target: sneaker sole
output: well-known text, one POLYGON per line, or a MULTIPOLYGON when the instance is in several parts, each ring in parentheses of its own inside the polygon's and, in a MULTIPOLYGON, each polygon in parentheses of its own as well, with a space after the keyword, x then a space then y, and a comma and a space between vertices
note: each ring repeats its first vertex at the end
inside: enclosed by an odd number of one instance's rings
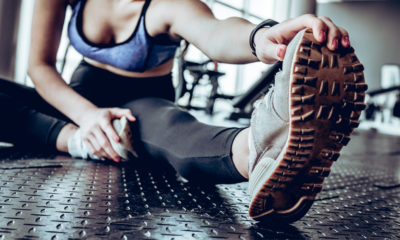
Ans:
POLYGON ((358 126, 361 113, 365 108, 365 92, 368 88, 365 82, 363 72, 364 68, 355 55, 353 48, 343 49, 333 52, 315 40, 311 30, 306 30, 299 44, 292 64, 290 81, 290 121, 289 134, 284 153, 277 159, 279 163, 272 175, 267 179, 250 204, 249 215, 254 219, 262 221, 275 221, 292 222, 301 218, 307 213, 316 197, 317 193, 321 191, 324 178, 329 175, 332 163, 338 159, 342 147, 348 144, 352 131, 358 126))

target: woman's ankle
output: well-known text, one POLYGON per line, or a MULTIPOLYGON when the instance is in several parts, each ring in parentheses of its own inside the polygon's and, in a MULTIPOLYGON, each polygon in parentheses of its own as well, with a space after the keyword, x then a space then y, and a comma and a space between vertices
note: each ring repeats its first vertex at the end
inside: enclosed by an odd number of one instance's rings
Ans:
POLYGON ((58 151, 67 153, 68 151, 68 141, 75 133, 78 129, 78 128, 76 125, 72 124, 66 124, 61 130, 57 138, 56 143, 56 147, 58 151))
POLYGON ((236 137, 233 142, 232 147, 232 156, 233 162, 236 168, 241 175, 247 179, 248 179, 248 169, 249 149, 248 142, 249 128, 247 128, 240 132, 236 137))

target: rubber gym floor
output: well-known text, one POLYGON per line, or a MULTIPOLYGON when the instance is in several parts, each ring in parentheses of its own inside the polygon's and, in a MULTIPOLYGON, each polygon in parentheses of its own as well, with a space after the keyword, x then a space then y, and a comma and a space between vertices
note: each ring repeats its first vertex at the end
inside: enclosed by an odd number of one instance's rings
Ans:
POLYGON ((65 156, 27 154, 8 147, 0 147, 0 239, 186 239, 362 239, 395 239, 400 237, 400 138, 384 135, 369 131, 357 131, 339 159, 334 165, 331 174, 326 180, 323 189, 308 214, 301 220, 289 225, 275 225, 259 223, 249 218, 247 212, 249 200, 247 193, 247 183, 229 185, 201 186, 184 181, 168 168, 157 168, 155 163, 115 165, 106 163, 72 159, 65 156))

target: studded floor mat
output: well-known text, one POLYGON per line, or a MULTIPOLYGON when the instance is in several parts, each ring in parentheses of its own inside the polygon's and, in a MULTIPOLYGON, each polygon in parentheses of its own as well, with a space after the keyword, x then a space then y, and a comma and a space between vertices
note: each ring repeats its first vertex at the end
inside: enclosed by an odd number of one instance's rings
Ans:
POLYGON ((262 224, 250 219, 247 213, 248 206, 247 183, 211 186, 199 186, 181 180, 170 170, 156 170, 134 164, 117 166, 98 162, 76 160, 63 156, 59 156, 23 154, 9 148, 0 148, 0 239, 177 239, 365 239, 393 239, 400 238, 400 167, 400 138, 385 136, 369 132, 358 132, 333 168, 331 174, 327 179, 323 189, 308 214, 302 219, 290 225, 273 226, 272 224, 262 224))

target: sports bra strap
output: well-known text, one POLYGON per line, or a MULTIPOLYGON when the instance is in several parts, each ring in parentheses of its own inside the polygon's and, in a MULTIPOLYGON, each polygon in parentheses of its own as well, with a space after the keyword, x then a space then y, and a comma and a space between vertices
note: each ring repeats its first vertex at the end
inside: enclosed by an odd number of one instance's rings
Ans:
POLYGON ((141 17, 145 15, 150 4, 151 0, 145 0, 145 3, 142 9, 141 13, 141 17))
POLYGON ((82 17, 84 5, 87 0, 80 0, 74 9, 74 11, 69 24, 68 33, 71 43, 77 51, 86 57, 105 64, 124 70, 135 72, 143 72, 147 70, 161 65, 174 57, 178 44, 176 43, 171 43, 163 44, 158 42, 147 33, 145 26, 145 14, 152 0, 146 0, 141 10, 140 18, 134 31, 128 39, 121 43, 101 44, 92 43, 86 39, 82 31, 82 17))

